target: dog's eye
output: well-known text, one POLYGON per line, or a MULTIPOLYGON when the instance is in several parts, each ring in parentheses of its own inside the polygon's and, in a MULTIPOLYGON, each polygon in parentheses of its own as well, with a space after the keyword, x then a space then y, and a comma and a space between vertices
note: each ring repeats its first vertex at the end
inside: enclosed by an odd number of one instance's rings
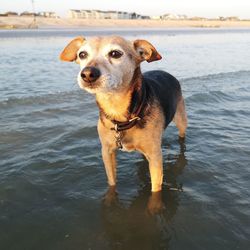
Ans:
POLYGON ((82 59, 86 59, 88 57, 88 53, 85 51, 83 51, 79 53, 79 58, 82 59))
POLYGON ((121 51, 117 50, 113 50, 109 52, 109 56, 112 58, 116 59, 120 58, 123 54, 121 51))

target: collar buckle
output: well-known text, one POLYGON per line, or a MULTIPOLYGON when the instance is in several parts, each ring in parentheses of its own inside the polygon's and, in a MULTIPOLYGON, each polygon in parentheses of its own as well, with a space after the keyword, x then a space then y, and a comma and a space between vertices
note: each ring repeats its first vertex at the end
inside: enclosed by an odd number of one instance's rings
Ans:
POLYGON ((128 122, 131 122, 135 120, 139 120, 137 121, 141 120, 141 118, 137 116, 128 120, 130 121, 128 122))

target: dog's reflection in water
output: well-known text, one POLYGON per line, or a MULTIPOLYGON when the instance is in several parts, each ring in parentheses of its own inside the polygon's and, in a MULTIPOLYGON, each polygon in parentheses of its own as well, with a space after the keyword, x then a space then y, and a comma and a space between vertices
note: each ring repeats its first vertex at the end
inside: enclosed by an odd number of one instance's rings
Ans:
POLYGON ((185 156, 185 142, 180 141, 180 153, 175 157, 171 157, 164 165, 164 176, 168 179, 164 183, 162 191, 153 193, 150 192, 150 179, 148 174, 147 163, 146 161, 140 162, 138 168, 138 175, 140 180, 144 185, 132 202, 128 205, 120 200, 117 192, 114 187, 110 187, 106 193, 103 201, 102 216, 106 237, 112 246, 111 249, 167 249, 168 243, 171 237, 171 233, 169 232, 168 225, 171 220, 176 213, 178 206, 178 202, 180 191, 182 191, 182 184, 178 183, 177 178, 182 172, 187 163, 185 156))

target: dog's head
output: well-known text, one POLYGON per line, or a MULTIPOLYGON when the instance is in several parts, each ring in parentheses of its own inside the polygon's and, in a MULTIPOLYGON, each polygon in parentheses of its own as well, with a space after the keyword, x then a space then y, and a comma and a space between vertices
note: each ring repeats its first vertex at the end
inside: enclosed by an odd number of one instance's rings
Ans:
POLYGON ((78 75, 78 83, 80 87, 91 93, 104 92, 111 92, 126 89, 129 85, 134 75, 135 70, 142 61, 152 62, 161 59, 161 57, 152 44, 145 40, 128 41, 123 38, 116 36, 109 37, 97 37, 87 40, 82 37, 78 37, 71 41, 65 48, 60 55, 60 59, 64 61, 76 61, 80 66, 80 71, 78 75))

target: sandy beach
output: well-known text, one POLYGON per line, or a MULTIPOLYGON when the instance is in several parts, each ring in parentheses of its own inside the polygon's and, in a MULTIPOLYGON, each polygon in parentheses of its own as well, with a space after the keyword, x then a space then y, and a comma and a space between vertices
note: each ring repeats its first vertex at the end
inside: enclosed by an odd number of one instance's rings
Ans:
MULTIPOLYGON (((185 28, 195 27, 202 28, 212 28, 235 27, 250 27, 250 20, 244 21, 230 21, 208 20, 145 20, 123 20, 91 19, 80 19, 58 18, 50 18, 36 17, 36 23, 38 28, 65 28, 100 27, 119 27, 130 28, 128 27, 136 28, 140 27, 151 28, 165 28, 172 28, 176 27, 185 28)), ((0 29, 16 29, 29 28, 32 23, 33 19, 32 17, 0 17, 0 29)))

